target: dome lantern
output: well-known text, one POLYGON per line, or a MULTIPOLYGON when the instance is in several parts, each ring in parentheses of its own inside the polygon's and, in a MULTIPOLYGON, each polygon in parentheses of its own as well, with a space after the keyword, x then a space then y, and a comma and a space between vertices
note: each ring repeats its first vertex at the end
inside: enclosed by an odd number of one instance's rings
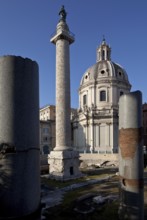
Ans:
POLYGON ((104 37, 103 38, 101 45, 97 48, 97 62, 105 60, 109 60, 110 62, 111 58, 111 48, 107 44, 104 37))

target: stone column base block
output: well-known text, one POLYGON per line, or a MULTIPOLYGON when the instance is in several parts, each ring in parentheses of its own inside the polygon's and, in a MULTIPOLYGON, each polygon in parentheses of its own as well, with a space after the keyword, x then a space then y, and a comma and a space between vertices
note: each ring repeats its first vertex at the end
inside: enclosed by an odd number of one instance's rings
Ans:
POLYGON ((48 158, 49 167, 49 171, 50 177, 51 178, 58 180, 63 180, 61 181, 72 179, 80 178, 82 175, 82 174, 79 169, 80 162, 79 157, 79 152, 75 151, 71 151, 65 150, 67 151, 51 151, 48 158))

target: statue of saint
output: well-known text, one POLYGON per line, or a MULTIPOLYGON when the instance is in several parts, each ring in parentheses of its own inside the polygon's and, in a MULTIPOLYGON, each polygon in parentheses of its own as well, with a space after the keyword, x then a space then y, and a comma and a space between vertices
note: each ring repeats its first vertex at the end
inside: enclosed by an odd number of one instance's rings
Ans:
POLYGON ((66 18, 67 14, 64 8, 64 6, 62 6, 59 12, 59 13, 61 20, 66 21, 66 18))

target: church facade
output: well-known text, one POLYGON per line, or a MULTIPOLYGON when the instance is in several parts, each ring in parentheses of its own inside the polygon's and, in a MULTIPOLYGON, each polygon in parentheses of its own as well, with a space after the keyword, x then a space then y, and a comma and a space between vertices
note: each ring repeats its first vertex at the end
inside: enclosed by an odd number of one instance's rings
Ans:
POLYGON ((131 88, 126 71, 118 64, 111 61, 111 50, 110 46, 106 42, 104 38, 101 44, 97 50, 97 61, 94 65, 87 69, 82 78, 80 83, 79 92, 79 108, 76 115, 74 115, 72 125, 73 141, 73 145, 74 149, 82 153, 87 152, 103 154, 118 153, 118 119, 119 97, 124 94, 129 93, 131 88))

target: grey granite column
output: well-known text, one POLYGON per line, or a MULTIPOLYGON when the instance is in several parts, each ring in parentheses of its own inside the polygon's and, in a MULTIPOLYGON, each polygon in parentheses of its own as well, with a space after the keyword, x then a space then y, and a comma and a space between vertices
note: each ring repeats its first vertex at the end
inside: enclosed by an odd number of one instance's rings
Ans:
POLYGON ((31 214, 39 208, 40 202, 40 168, 39 129, 39 82, 38 67, 37 63, 29 59, 15 56, 4 56, 0 58, 0 218, 2 219, 7 218, 20 217, 31 214))
POLYGON ((119 164, 120 186, 120 198, 119 217, 120 219, 143 220, 144 218, 144 205, 143 174, 143 168, 144 170, 143 161, 143 153, 142 130, 142 95, 140 91, 137 91, 121 96, 119 102, 119 164))

